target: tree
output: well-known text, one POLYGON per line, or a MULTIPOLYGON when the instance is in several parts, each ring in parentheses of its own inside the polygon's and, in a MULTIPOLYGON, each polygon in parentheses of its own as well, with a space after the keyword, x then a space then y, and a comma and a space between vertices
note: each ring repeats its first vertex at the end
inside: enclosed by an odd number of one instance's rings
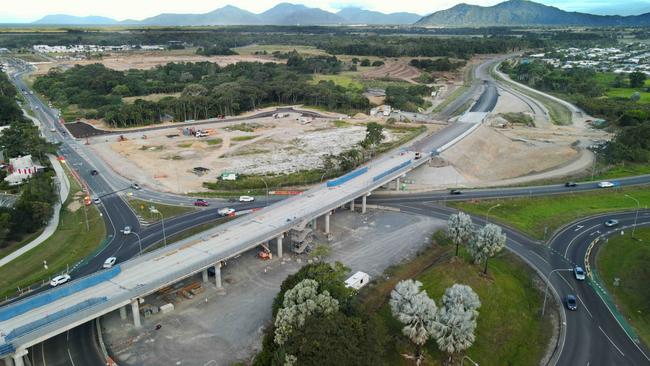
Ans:
POLYGON ((478 316, 478 309, 481 305, 478 295, 468 286, 459 284, 455 284, 451 287, 446 289, 441 302, 441 307, 437 314, 434 326, 434 337, 439 349, 450 354, 450 363, 453 363, 454 354, 469 348, 475 340, 475 330, 477 325, 476 320, 478 316))
POLYGON ((422 359, 421 348, 433 333, 437 309, 435 301, 430 298, 424 290, 420 291, 422 283, 409 279, 398 283, 395 288, 391 293, 391 297, 389 303, 392 313, 401 323, 405 324, 402 330, 403 334, 416 345, 416 359, 419 365, 422 359))
POLYGON ((629 74, 630 87, 634 88, 638 88, 643 86, 645 83, 646 77, 645 73, 636 71, 629 74))
POLYGON ((366 127, 366 134, 365 138, 361 143, 362 147, 366 148, 373 147, 380 143, 385 137, 383 134, 383 126, 378 123, 374 122, 369 122, 366 127))
POLYGON ((475 262, 485 261, 484 273, 487 274, 488 259, 498 253, 505 247, 506 239, 506 235, 504 234, 499 226, 492 224, 488 224, 481 228, 478 232, 474 239, 469 246, 470 252, 475 262))
POLYGON ((310 279, 305 279, 286 292, 284 296, 283 307, 278 311, 275 321, 275 335, 274 340, 276 344, 280 345, 284 344, 293 330, 303 326, 308 316, 315 314, 324 315, 328 315, 338 312, 339 307, 337 300, 330 296, 329 291, 318 292, 318 282, 310 279))
POLYGON ((447 234, 448 236, 456 246, 456 250, 455 255, 458 256, 459 252, 459 248, 460 244, 467 243, 471 238, 474 232, 474 226, 470 216, 464 212, 460 212, 450 216, 447 223, 447 234))

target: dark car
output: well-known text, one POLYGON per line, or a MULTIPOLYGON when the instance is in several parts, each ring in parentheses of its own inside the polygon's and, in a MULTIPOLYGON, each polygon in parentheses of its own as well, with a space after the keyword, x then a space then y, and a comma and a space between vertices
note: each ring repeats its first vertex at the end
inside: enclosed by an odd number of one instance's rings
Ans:
POLYGON ((607 227, 613 227, 618 225, 619 223, 619 221, 615 219, 610 219, 606 221, 605 220, 604 225, 607 227))
POLYGON ((458 195, 462 194, 462 191, 461 191, 457 189, 454 189, 450 190, 450 195, 458 195))
POLYGON ((575 296, 573 295, 567 295, 565 301, 567 309, 574 311, 577 310, 577 301, 575 296))
POLYGON ((209 206, 209 204, 206 200, 202 199, 197 199, 194 203, 195 206, 200 206, 205 207, 209 206))
POLYGON ((94 176, 98 175, 98 171, 93 169, 94 170, 90 170, 92 171, 90 172, 92 176, 94 176))
POLYGON ((577 185, 577 183, 575 182, 566 182, 565 185, 565 187, 576 187, 577 185))

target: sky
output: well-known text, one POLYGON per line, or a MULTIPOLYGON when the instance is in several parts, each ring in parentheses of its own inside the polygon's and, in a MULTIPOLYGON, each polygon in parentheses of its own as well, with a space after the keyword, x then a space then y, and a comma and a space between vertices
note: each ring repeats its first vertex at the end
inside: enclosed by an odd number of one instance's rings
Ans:
MULTIPOLYGON (((17 22, 31 22, 49 14, 67 14, 80 16, 95 15, 105 16, 119 20, 130 19, 141 19, 163 13, 204 13, 230 4, 255 13, 260 13, 283 1, 334 11, 349 6, 356 6, 366 9, 387 12, 409 11, 424 15, 453 6, 461 2, 485 6, 493 5, 503 0, 402 0, 398 1, 390 0, 254 0, 19 0, 0 0, 0 23, 17 22)), ((650 11, 650 0, 538 0, 538 2, 572 11, 583 11, 601 14, 616 14, 627 15, 650 11)))

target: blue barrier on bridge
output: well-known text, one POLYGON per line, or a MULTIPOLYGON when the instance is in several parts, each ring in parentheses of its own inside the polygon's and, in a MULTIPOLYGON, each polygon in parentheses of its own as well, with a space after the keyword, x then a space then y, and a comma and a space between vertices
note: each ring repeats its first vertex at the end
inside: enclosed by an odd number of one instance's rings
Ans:
POLYGON ((386 171, 374 177, 373 178, 373 182, 375 182, 407 166, 411 164, 412 160, 409 160, 405 162, 386 171))
POLYGON ((47 315, 44 317, 35 321, 21 326, 14 329, 4 338, 9 341, 28 333, 47 324, 88 308, 94 305, 107 301, 107 297, 102 297, 100 298, 91 298, 65 309, 52 314, 47 315))
POLYGON ((334 187, 342 184, 363 174, 367 172, 368 172, 368 167, 364 167, 356 170, 346 174, 338 178, 330 180, 327 181, 327 187, 334 187))
POLYGON ((119 265, 110 269, 99 272, 62 286, 41 293, 1 308, 0 309, 0 321, 4 321, 16 316, 23 314, 35 308, 37 308, 87 288, 108 280, 118 275, 121 270, 119 265))
POLYGON ((13 344, 9 343, 5 343, 5 344, 0 345, 0 356, 6 356, 14 353, 16 350, 13 344))

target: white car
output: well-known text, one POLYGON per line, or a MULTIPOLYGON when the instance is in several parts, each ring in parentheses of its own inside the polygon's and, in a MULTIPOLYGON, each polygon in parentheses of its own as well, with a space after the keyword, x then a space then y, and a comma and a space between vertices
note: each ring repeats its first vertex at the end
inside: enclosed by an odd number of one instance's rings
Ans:
POLYGON ((101 203, 101 199, 97 197, 95 198, 93 198, 93 202, 98 205, 99 204, 101 203))
POLYGON ((599 188, 609 188, 614 187, 614 184, 612 182, 606 181, 602 181, 604 182, 599 182, 598 185, 599 188))
POLYGON ((240 202, 252 202, 256 199, 254 197, 250 196, 240 196, 239 199, 240 202))
POLYGON ((50 282, 50 286, 55 287, 59 285, 63 284, 71 280, 71 276, 67 274, 63 274, 65 275, 60 275, 53 278, 50 282))
POLYGON ((135 183, 132 183, 131 188, 135 190, 139 190, 142 188, 138 185, 140 184, 135 183))
POLYGON ((223 208, 218 209, 218 215, 223 217, 228 216, 234 213, 235 211, 235 209, 227 207, 223 208))
POLYGON ((131 232, 131 227, 129 226, 125 226, 123 230, 122 231, 124 235, 128 235, 131 234, 132 230, 131 232))
POLYGON ((112 268, 115 263, 116 263, 117 258, 115 257, 108 257, 103 264, 103 268, 109 269, 107 268, 112 268))
POLYGON ((574 269, 574 274, 576 279, 582 281, 586 280, 585 279, 585 273, 581 266, 576 266, 574 269))

